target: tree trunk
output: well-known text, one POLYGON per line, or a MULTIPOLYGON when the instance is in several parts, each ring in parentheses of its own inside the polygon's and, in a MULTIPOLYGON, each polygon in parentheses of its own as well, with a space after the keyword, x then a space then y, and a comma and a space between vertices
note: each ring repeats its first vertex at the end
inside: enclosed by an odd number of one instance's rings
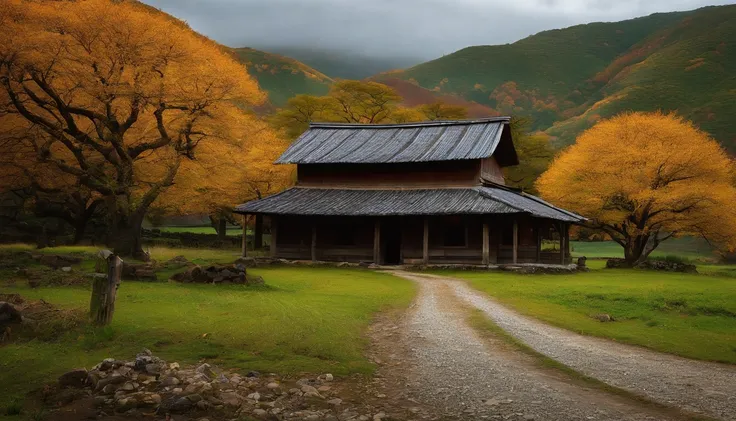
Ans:
POLYGON ((224 218, 220 218, 218 221, 218 226, 217 230, 218 238, 219 241, 224 241, 226 240, 227 230, 227 220, 224 218))
POLYGON ((625 260, 627 262, 627 266, 634 267, 647 260, 648 257, 656 247, 655 241, 651 234, 641 235, 629 238, 624 248, 625 260))
POLYGON ((85 231, 87 223, 86 218, 76 222, 74 229, 74 236, 72 242, 73 245, 78 245, 84 238, 85 231))
POLYGON ((107 278, 95 278, 93 285, 90 307, 90 317, 93 323, 99 326, 106 326, 112 321, 117 290, 119 286, 121 277, 123 262, 117 255, 113 254, 107 258, 107 278))
POLYGON ((112 237, 111 241, 114 253, 121 256, 129 256, 135 259, 145 261, 150 261, 150 256, 143 250, 142 237, 142 230, 143 214, 140 210, 131 216, 125 216, 119 215, 116 222, 113 224, 112 237))

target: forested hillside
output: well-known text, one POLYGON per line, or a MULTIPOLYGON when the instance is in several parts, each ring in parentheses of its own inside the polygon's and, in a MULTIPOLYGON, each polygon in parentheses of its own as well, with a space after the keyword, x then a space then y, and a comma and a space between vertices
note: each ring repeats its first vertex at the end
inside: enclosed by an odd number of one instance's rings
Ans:
POLYGON ((543 32, 508 45, 469 47, 449 55, 400 72, 391 72, 390 77, 403 79, 438 93, 454 94, 490 107, 499 113, 532 117, 534 129, 546 131, 560 145, 572 143, 576 135, 600 119, 611 116, 623 110, 657 110, 674 111, 695 122, 714 136, 732 152, 736 152, 736 122, 732 117, 736 109, 736 5, 704 8, 689 12, 665 13, 614 23, 596 23, 543 32))
POLYGON ((232 50, 239 61, 245 65, 250 75, 256 79, 261 88, 267 92, 271 103, 278 107, 283 106, 289 98, 299 94, 318 95, 323 95, 327 93, 333 80, 320 72, 294 59, 249 48, 237 48, 232 50))

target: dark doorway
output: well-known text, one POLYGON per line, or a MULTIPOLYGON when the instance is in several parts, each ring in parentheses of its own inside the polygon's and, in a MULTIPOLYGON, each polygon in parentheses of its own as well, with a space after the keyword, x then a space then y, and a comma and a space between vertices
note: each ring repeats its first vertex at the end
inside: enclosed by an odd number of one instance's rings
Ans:
POLYGON ((398 265, 402 263, 401 258, 401 227, 399 219, 389 219, 381 222, 381 237, 383 240, 383 262, 387 265, 398 265))

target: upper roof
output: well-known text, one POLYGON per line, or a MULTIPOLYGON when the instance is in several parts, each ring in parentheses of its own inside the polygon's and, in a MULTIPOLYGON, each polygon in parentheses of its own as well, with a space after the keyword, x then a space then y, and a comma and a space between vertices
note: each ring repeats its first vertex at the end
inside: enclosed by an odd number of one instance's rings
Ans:
POLYGON ((257 214, 332 216, 336 215, 349 216, 433 215, 464 214, 527 214, 537 217, 576 223, 585 220, 579 215, 556 207, 536 197, 501 186, 435 189, 378 190, 324 189, 295 187, 269 197, 240 205, 235 208, 235 213, 257 214))
POLYGON ((498 117, 476 120, 448 121, 438 121, 402 124, 372 124, 311 123, 309 129, 298 138, 282 155, 276 162, 284 164, 384 163, 430 162, 435 161, 478 159, 491 157, 500 145, 504 152, 502 159, 497 160, 501 166, 518 164, 518 159, 515 152, 508 127, 510 117, 498 117))

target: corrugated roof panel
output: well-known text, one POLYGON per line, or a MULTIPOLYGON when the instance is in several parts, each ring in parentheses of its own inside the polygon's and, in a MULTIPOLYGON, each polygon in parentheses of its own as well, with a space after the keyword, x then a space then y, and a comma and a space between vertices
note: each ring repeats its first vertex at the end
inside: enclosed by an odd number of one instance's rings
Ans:
POLYGON ((385 125, 339 124, 335 123, 312 124, 309 130, 299 137, 276 162, 281 163, 386 163, 442 161, 447 160, 487 158, 493 154, 503 127, 509 123, 509 118, 501 117, 481 120, 459 121, 448 121, 385 125))
POLYGON ((502 214, 525 213, 535 216, 569 222, 581 222, 582 217, 547 204, 537 198, 503 188, 483 187, 456 189, 377 190, 324 189, 302 188, 295 187, 273 196, 237 206, 235 212, 244 213, 311 215, 377 216, 402 215, 485 214, 502 214))

